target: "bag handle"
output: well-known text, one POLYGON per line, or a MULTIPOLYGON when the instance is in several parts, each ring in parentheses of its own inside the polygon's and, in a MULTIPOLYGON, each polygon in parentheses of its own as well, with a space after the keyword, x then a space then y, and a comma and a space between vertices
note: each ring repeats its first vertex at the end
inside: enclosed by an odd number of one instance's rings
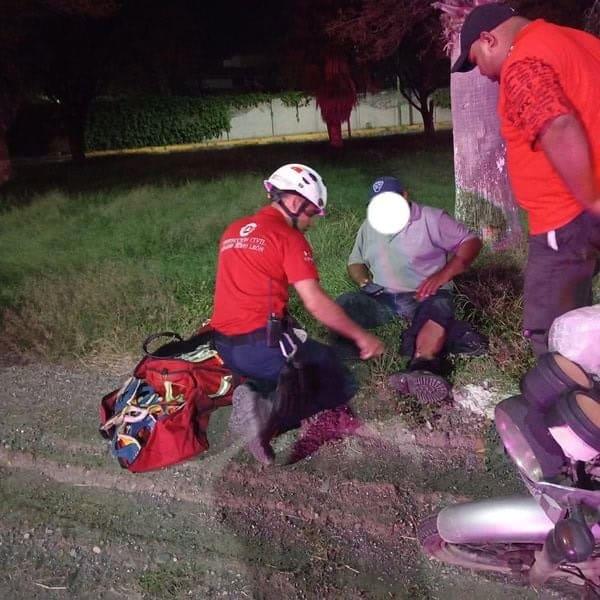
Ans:
POLYGON ((167 331, 149 335, 143 342, 142 347, 144 354, 148 356, 154 356, 148 349, 148 345, 157 339, 163 337, 174 338, 180 342, 184 340, 178 333, 167 331))

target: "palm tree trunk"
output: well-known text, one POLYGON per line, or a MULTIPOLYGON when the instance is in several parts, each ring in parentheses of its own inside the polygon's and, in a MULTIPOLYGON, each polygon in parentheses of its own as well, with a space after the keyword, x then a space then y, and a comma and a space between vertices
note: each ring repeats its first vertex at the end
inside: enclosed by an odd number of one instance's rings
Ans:
MULTIPOLYGON (((479 232, 490 241, 504 245, 512 244, 515 238, 522 235, 518 212, 510 187, 506 168, 505 147, 501 137, 497 108, 499 85, 484 78, 476 69, 468 73, 453 74, 451 78, 451 95, 454 147, 456 190, 455 214, 461 220, 479 232)), ((452 63, 458 57, 459 45, 454 44, 452 63)))
MULTIPOLYGON (((454 145, 456 192, 455 215, 494 242, 497 248, 513 245, 522 235, 518 209, 513 197, 507 175, 505 146, 500 134, 500 126, 497 114, 498 85, 481 76, 478 69, 466 73, 459 73, 451 75, 451 97, 454 145)), ((476 6, 496 0, 436 0, 431 6, 442 11, 442 24, 453 64, 460 52, 459 35, 464 18, 476 6)))
POLYGON ((328 135, 331 146, 335 148, 341 148, 343 145, 342 130, 342 126, 341 122, 337 122, 332 123, 328 122, 327 125, 328 135))

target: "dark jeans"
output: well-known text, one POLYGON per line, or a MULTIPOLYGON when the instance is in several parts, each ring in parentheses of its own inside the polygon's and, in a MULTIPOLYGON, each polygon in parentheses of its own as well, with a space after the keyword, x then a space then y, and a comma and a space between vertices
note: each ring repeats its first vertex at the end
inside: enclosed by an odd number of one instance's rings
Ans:
MULTIPOLYGON (((302 419, 307 418, 323 410, 334 408, 349 401, 357 391, 357 385, 351 375, 339 361, 331 347, 308 338, 304 344, 299 344, 296 357, 302 364, 311 382, 312 393, 307 397, 299 399, 299 405, 293 410, 285 406, 285 414, 276 425, 280 432, 298 427, 302 419)), ((227 367, 238 374, 252 379, 258 389, 265 395, 275 390, 281 372, 286 362, 279 348, 269 348, 264 341, 239 345, 234 345, 222 340, 215 341, 216 348, 227 367)))
POLYGON ((454 307, 452 293, 447 290, 439 290, 436 294, 418 302, 414 297, 414 292, 410 292, 394 294, 386 293, 373 297, 359 291, 344 293, 335 300, 353 320, 363 327, 369 329, 385 324, 398 317, 406 318, 411 324, 404 334, 401 349, 402 353, 408 356, 412 356, 417 334, 428 320, 432 320, 447 330, 454 319, 454 307))
POLYGON ((569 223, 555 231, 557 251, 550 247, 547 234, 529 236, 528 245, 528 256, 524 277, 524 303, 523 326, 525 333, 529 338, 536 357, 547 351, 547 336, 551 325, 555 318, 571 310, 592 304, 592 280, 598 269, 598 260, 600 249, 600 222, 587 213, 583 213, 569 223))

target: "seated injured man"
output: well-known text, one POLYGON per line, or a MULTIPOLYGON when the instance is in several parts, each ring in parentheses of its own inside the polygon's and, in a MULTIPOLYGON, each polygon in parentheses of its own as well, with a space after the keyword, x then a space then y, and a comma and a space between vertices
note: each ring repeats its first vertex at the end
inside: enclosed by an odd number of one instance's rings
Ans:
MULTIPOLYGON (((422 402, 442 401, 450 395, 451 386, 442 375, 441 357, 446 353, 484 354, 488 342, 466 323, 455 319, 452 278, 468 269, 483 245, 477 235, 441 209, 422 205, 408 200, 409 193, 396 177, 379 177, 371 187, 366 219, 359 228, 348 262, 348 274, 361 291, 342 294, 336 301, 354 321, 366 328, 378 327, 400 316, 411 323, 402 338, 401 353, 410 357, 407 370, 392 376, 390 382, 400 393, 412 395, 422 402)), ((339 338, 335 345, 340 349, 350 350, 339 338)))

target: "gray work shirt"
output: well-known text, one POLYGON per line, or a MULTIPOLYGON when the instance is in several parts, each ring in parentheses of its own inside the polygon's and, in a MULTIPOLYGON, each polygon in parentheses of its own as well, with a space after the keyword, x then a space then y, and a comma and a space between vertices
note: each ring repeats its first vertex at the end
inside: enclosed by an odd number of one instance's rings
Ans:
MULTIPOLYGON (((389 293, 414 292, 424 280, 444 267, 448 260, 448 254, 454 253, 463 242, 478 237, 463 224, 457 221, 441 209, 420 205, 412 202, 409 222, 403 230, 394 235, 385 235, 375 231, 365 219, 358 231, 353 249, 348 260, 348 264, 365 264, 370 271, 374 282, 385 287, 389 293)), ((451 284, 447 283, 442 288, 451 288, 451 284)))

